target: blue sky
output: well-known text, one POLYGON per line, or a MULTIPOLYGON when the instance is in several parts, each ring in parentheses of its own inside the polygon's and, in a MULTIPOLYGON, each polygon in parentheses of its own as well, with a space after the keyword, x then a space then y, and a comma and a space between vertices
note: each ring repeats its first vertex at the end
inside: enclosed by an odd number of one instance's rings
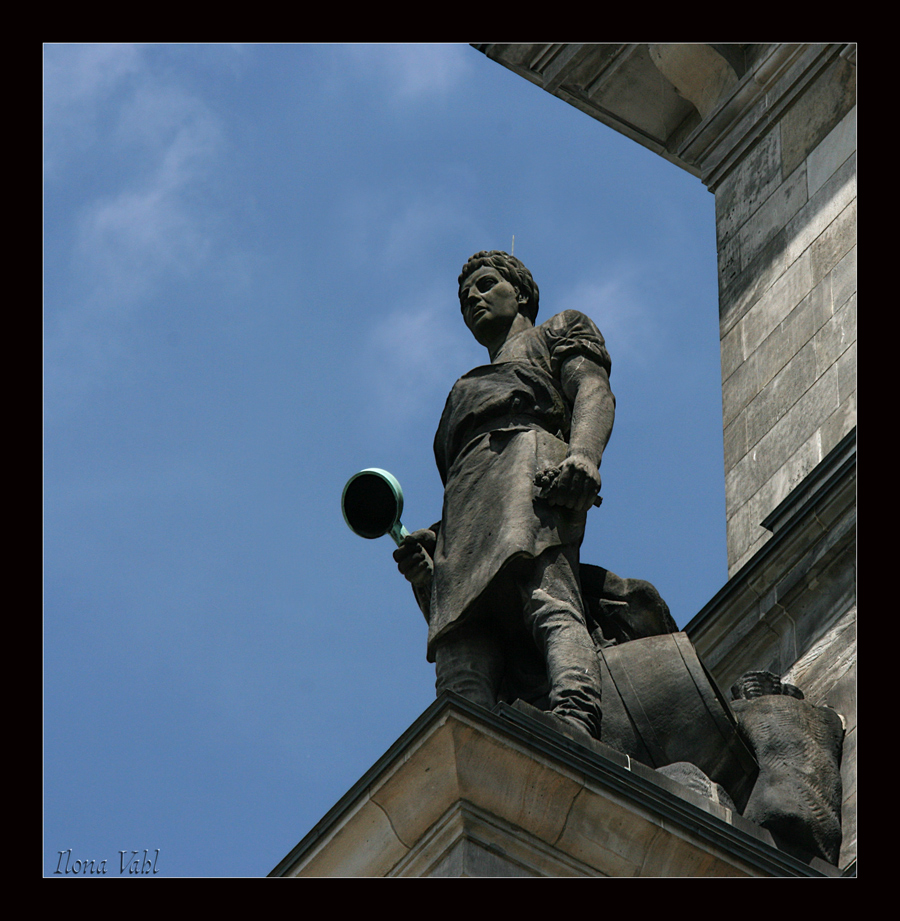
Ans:
POLYGON ((726 581, 714 200, 699 180, 509 72, 466 45, 46 45, 44 51, 44 874, 53 876, 60 859, 107 861, 107 876, 119 876, 119 852, 148 849, 164 876, 264 876, 434 699, 433 668, 425 660, 425 623, 391 558, 392 541, 358 539, 341 520, 340 495, 347 477, 368 466, 388 468, 404 486, 406 527, 425 527, 440 516, 441 488, 430 447, 445 398, 457 377, 488 359, 461 322, 456 292, 460 266, 476 250, 514 248, 541 286, 541 322, 565 308, 593 317, 609 344, 618 417, 602 468, 604 505, 591 513, 581 559, 656 585, 683 626, 726 581))

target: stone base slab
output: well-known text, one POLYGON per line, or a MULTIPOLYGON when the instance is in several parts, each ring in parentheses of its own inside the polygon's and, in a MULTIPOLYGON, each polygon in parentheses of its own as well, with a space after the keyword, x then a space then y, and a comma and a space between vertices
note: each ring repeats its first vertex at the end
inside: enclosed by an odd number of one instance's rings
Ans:
POLYGON ((550 717, 524 705, 486 710, 450 693, 440 696, 269 875, 297 877, 538 877, 638 876, 663 877, 742 876, 838 876, 840 871, 817 860, 811 866, 777 850, 769 834, 738 815, 600 743, 586 744, 559 731, 550 717))

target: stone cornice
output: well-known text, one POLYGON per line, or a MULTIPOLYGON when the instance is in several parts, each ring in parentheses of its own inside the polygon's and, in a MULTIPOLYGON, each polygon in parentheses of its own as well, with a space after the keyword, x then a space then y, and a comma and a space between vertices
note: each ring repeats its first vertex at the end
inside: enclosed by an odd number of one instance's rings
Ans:
MULTIPOLYGON (((659 46, 640 44, 487 44, 472 44, 475 49, 608 126, 700 178, 712 191, 742 158, 750 147, 779 119, 816 75, 839 55, 855 66, 856 44, 683 45, 659 46), (677 48, 687 56, 686 64, 696 90, 715 55, 719 76, 725 67, 732 67, 731 86, 710 111, 700 102, 705 118, 686 97, 692 89, 672 85, 680 79, 677 72, 666 76, 654 65, 651 50, 663 47, 677 48), (738 60, 747 58, 751 62, 741 66, 738 60)), ((714 74, 710 71, 708 85, 715 86, 714 74)))
POLYGON ((464 826, 459 807, 476 821, 512 830, 521 860, 528 862, 530 853, 540 868, 541 851, 550 848, 560 862, 592 871, 573 875, 653 875, 658 864, 661 875, 692 875, 682 868, 703 865, 716 875, 787 876, 838 876, 838 870, 815 860, 809 865, 775 848, 768 833, 719 804, 711 802, 666 777, 596 742, 588 749, 523 710, 503 705, 490 712, 451 693, 438 698, 284 859, 268 875, 402 875, 403 866, 427 867, 440 859, 453 842, 444 826, 464 826), (589 829, 600 820, 605 841, 601 847, 589 829))
POLYGON ((849 46, 841 44, 804 45, 775 44, 770 46, 732 91, 678 147, 676 155, 699 168, 702 181, 713 191, 726 175, 743 159, 749 148, 779 120, 787 109, 821 70, 842 53, 849 46))

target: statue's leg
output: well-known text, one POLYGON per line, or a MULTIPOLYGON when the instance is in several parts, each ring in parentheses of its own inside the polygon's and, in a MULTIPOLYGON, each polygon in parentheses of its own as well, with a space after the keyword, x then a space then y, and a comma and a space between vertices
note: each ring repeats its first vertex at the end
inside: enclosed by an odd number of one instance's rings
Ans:
POLYGON ((578 549, 570 547, 556 547, 546 551, 536 559, 530 575, 522 586, 525 622, 545 656, 550 684, 550 703, 552 712, 569 722, 576 722, 595 738, 600 739, 601 703, 601 676, 598 658, 586 625, 577 573, 578 549))
POLYGON ((489 618, 480 618, 475 621, 462 624, 443 638, 435 648, 436 691, 438 695, 445 690, 454 691, 467 699, 490 709, 497 703, 498 692, 505 668, 505 654, 498 630, 491 630, 489 618))

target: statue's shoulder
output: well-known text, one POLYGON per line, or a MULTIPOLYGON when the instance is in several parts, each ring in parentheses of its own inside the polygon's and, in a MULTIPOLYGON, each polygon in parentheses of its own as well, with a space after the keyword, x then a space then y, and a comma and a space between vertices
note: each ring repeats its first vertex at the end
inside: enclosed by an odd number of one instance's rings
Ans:
POLYGON ((606 369, 608 374, 611 370, 611 360, 602 334, 592 319, 582 312, 572 309, 561 312, 552 317, 539 327, 541 335, 554 362, 564 361, 570 357, 581 356, 590 358, 606 369))
POLYGON ((609 374, 611 373, 611 360, 603 337, 596 325, 588 316, 576 310, 565 310, 555 315, 535 329, 548 357, 552 374, 559 375, 565 362, 574 358, 586 358, 596 363, 609 374))
POLYGON ((600 332, 593 320, 585 314, 577 310, 567 309, 553 316, 540 325, 540 328, 550 333, 576 333, 581 333, 600 336, 600 332))

